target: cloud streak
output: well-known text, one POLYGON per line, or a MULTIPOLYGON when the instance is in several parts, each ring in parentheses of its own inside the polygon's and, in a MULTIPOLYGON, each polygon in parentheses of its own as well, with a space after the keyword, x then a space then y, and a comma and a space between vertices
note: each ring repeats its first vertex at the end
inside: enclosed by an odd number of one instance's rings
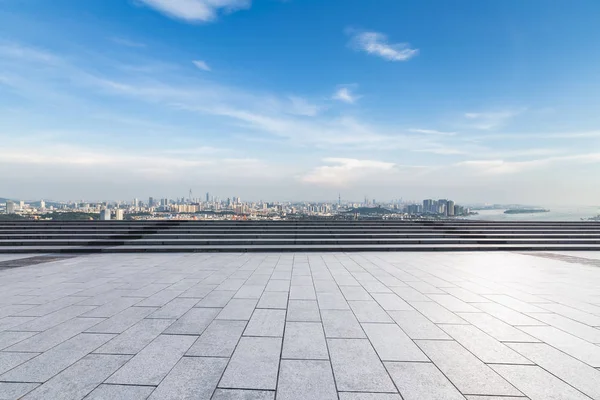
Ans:
POLYGON ((343 102, 349 104, 354 104, 361 97, 359 96, 354 94, 351 87, 347 86, 343 86, 338 88, 332 97, 335 100, 343 102))
POLYGON ((418 55, 419 51, 420 50, 411 48, 408 43, 389 43, 386 35, 378 32, 367 31, 369 32, 361 32, 354 34, 350 41, 349 45, 355 50, 365 52, 368 54, 377 56, 389 61, 397 62, 406 61, 418 55))
POLYGON ((195 60, 191 62, 199 69, 209 72, 211 71, 211 69, 205 61, 199 60, 195 60))
POLYGON ((248 8, 251 6, 251 0, 137 0, 142 3, 172 18, 181 20, 192 23, 197 22, 209 22, 215 20, 220 13, 229 13, 248 8))

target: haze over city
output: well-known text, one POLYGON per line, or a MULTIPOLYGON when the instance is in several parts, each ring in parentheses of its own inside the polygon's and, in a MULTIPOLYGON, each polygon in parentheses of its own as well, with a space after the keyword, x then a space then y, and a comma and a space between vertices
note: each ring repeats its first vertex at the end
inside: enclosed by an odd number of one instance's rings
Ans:
POLYGON ((93 200, 128 200, 153 196, 172 198, 187 196, 189 189, 254 200, 337 200, 360 201, 366 196, 384 201, 395 199, 451 198, 463 203, 500 203, 596 205, 600 198, 600 97, 598 2, 498 1, 441 2, 437 1, 291 0, 125 0, 108 2, 104 0, 0 0, 0 196, 14 199, 93 200))

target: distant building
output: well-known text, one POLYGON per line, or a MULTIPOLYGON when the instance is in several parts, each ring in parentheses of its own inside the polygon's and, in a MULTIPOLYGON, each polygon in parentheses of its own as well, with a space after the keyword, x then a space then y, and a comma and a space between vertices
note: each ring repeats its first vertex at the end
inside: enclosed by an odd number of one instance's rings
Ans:
POLYGON ((423 212, 426 213, 430 213, 434 212, 434 200, 430 199, 427 199, 423 200, 423 212))
POLYGON ((455 205, 454 201, 450 200, 447 203, 447 216, 454 216, 455 214, 455 205))
POLYGON ((206 203, 210 202, 210 196, 208 191, 206 194, 206 203))
POLYGON ((41 209, 45 209, 46 208, 45 203, 46 202, 42 199, 40 202, 40 207, 41 209))
POLYGON ((25 203, 22 199, 20 202, 20 210, 24 210, 25 206, 25 203))
POLYGON ((9 214, 14 214, 16 211, 16 205, 13 201, 9 200, 7 200, 6 203, 6 213, 9 214))
POLYGON ((116 209, 115 212, 115 220, 123 220, 124 218, 124 210, 122 209, 116 209))
POLYGON ((100 220, 107 221, 111 220, 111 213, 109 209, 102 209, 100 213, 100 220))
POLYGON ((153 207, 155 205, 154 200, 154 198, 153 197, 149 197, 148 207, 153 207))
POLYGON ((133 206, 136 208, 140 207, 139 206, 139 201, 136 197, 133 201, 133 206))

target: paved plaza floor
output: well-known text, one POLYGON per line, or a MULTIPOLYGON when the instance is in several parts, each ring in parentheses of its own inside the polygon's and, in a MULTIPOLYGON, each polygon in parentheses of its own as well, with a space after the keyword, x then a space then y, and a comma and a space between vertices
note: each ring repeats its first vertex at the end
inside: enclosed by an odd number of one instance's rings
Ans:
POLYGON ((56 260, 56 256, 27 265, 26 255, 0 255, 0 399, 98 399, 330 400, 415 400, 438 399, 501 400, 600 399, 600 252, 514 253, 490 252, 466 253, 387 253, 177 254, 84 255, 56 260))

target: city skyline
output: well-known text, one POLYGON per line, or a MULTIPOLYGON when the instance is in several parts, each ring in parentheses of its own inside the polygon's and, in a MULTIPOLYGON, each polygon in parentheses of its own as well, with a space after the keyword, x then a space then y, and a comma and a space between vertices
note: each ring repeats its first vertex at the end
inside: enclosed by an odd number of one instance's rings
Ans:
POLYGON ((0 197, 20 199, 120 199, 186 196, 190 186, 200 199, 207 191, 222 194, 233 193, 245 199, 288 201, 336 201, 339 192, 346 199, 443 198, 469 203, 596 205, 600 202, 600 114, 597 39, 600 35, 597 19, 600 3, 585 0, 577 5, 542 0, 491 2, 467 0, 458 5, 442 1, 403 2, 382 0, 375 5, 359 0, 239 0, 174 2, 167 0, 84 1, 3 0, 0 17, 0 197), (318 17, 321 24, 306 23, 318 17))

